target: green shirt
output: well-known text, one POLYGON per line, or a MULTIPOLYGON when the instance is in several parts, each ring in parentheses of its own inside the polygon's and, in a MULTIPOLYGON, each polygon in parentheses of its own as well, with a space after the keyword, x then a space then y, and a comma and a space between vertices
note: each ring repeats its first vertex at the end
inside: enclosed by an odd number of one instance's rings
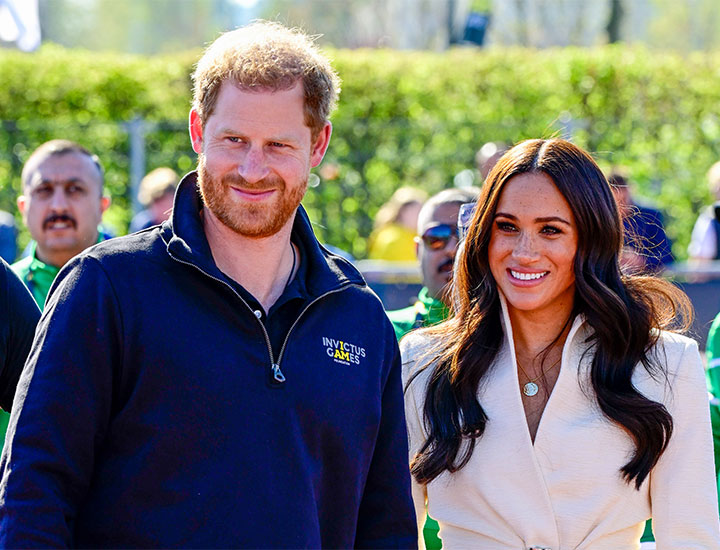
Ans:
POLYGON ((427 287, 423 287, 419 293, 417 300, 414 305, 400 310, 388 311, 387 314, 395 330, 396 336, 398 340, 413 329, 430 326, 440 323, 448 317, 449 313, 447 306, 442 302, 429 296, 427 287))
POLYGON ((36 251, 36 242, 32 241, 30 245, 30 252, 27 257, 20 260, 11 265, 12 270, 18 275, 28 288, 41 310, 44 309, 45 302, 52 283, 61 268, 46 264, 37 258, 36 251))
MULTIPOLYGON (((38 259, 36 252, 37 244, 33 239, 29 246, 29 254, 25 257, 11 265, 11 268, 25 284, 30 291, 37 304, 42 311, 44 307, 51 285, 62 266, 58 267, 47 264, 38 259)), ((96 244, 111 237, 99 229, 96 244)))
MULTIPOLYGON (((386 312, 393 326, 398 340, 412 330, 437 324, 445 320, 449 315, 449 310, 444 303, 429 296, 427 287, 423 287, 419 293, 415 304, 407 308, 386 312)), ((437 521, 428 516, 423 530, 423 534, 427 550, 441 550, 442 542, 438 536, 439 528, 437 521)))
POLYGON ((706 346, 707 376, 708 384, 708 388, 713 397, 710 405, 715 457, 716 473, 720 470, 720 314, 718 314, 711 325, 706 346))

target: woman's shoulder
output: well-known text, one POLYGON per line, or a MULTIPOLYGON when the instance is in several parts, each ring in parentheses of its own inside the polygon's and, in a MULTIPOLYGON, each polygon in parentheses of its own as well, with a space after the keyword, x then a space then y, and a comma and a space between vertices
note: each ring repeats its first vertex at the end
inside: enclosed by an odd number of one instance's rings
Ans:
POLYGON ((401 339, 400 344, 400 349, 402 361, 403 384, 406 385, 408 381, 417 377, 426 377, 433 369, 434 357, 438 349, 439 337, 421 329, 410 332, 401 339))
POLYGON ((699 350, 697 342, 693 339, 684 335, 669 331, 662 330, 657 332, 658 337, 652 351, 654 355, 664 362, 669 366, 673 362, 681 359, 685 354, 699 355, 699 350))
POLYGON ((648 354, 649 361, 664 372, 664 376, 658 377, 656 371, 654 376, 649 376, 657 382, 664 381, 671 387, 686 383, 694 384, 699 380, 704 385, 704 369, 700 355, 697 342, 691 338, 677 333, 666 331, 658 331, 656 343, 648 354))

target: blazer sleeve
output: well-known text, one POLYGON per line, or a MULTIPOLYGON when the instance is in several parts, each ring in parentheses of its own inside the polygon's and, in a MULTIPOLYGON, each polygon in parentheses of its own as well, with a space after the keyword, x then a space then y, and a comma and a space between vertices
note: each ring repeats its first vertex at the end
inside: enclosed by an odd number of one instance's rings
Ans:
POLYGON ((112 286, 102 266, 90 256, 73 260, 58 274, 48 303, 38 326, 37 334, 19 382, 0 464, 2 475, 0 485, 0 548, 73 547, 73 525, 91 482, 95 461, 109 424, 115 368, 122 360, 120 307, 112 286))
MULTIPOLYGON (((415 371, 418 356, 416 342, 418 335, 408 335, 401 342, 401 354, 403 358, 403 386, 405 393, 405 413, 408 431, 409 463, 413 460, 426 440, 426 436, 422 421, 423 413, 421 408, 423 400, 421 398, 425 385, 423 376, 416 377, 410 384, 410 379, 415 371)), ((426 502, 427 498, 426 485, 418 483, 411 475, 412 494, 418 530, 418 545, 421 550, 425 550, 425 546, 423 529, 426 520, 427 510, 426 502)))
POLYGON ((704 370, 696 342, 683 338, 684 346, 675 365, 669 364, 670 390, 667 394, 665 404, 673 419, 673 432, 667 448, 650 475, 650 493, 654 533, 658 550, 720 549, 720 527, 718 519, 718 505, 708 398, 704 370))

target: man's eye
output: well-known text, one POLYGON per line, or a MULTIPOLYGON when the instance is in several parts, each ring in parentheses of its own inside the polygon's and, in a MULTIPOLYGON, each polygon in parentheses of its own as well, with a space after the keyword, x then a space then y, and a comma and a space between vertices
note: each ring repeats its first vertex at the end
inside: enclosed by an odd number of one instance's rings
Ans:
POLYGON ((70 194, 79 194, 84 192, 84 188, 80 186, 76 185, 72 185, 67 188, 67 192, 70 194))
POLYGON ((270 145, 271 146, 275 148, 285 148, 286 146, 286 144, 278 142, 271 142, 270 145))
POLYGON ((234 143, 239 143, 241 139, 235 136, 228 136, 226 139, 231 142, 234 143))
POLYGON ((31 193, 34 195, 40 197, 46 197, 51 195, 54 189, 50 186, 40 186, 42 187, 38 187, 31 193))

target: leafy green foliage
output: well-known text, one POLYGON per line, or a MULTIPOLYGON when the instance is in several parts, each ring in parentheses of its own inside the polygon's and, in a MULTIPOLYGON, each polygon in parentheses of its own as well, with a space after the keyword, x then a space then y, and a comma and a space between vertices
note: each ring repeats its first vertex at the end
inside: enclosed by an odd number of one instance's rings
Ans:
MULTIPOLYGON (((329 52, 344 82, 340 105, 333 117, 333 137, 323 165, 315 171, 322 177, 320 186, 309 191, 304 202, 321 238, 363 258, 374 214, 399 185, 415 185, 433 193, 452 184, 454 174, 473 166, 474 153, 486 141, 518 142, 523 139, 561 135, 570 128, 575 143, 591 151, 604 167, 623 165, 635 184, 635 194, 664 208, 675 254, 682 258, 696 214, 710 199, 705 180, 706 169, 720 157, 720 119, 716 111, 720 98, 720 58, 717 53, 685 56, 614 46, 590 50, 458 49, 443 53, 403 52, 380 50, 333 50, 329 52)), ((106 187, 115 199, 107 218, 122 233, 131 217, 128 183, 128 136, 125 124, 137 117, 147 122, 147 170, 166 164, 184 172, 196 164, 185 128, 191 95, 190 72, 199 52, 149 58, 103 54, 45 46, 37 53, 29 55, 0 49, 0 177, 5 184, 0 188, 0 207, 12 211, 20 186, 20 170, 30 151, 47 139, 64 137, 81 142, 100 156, 107 170, 106 187)))

